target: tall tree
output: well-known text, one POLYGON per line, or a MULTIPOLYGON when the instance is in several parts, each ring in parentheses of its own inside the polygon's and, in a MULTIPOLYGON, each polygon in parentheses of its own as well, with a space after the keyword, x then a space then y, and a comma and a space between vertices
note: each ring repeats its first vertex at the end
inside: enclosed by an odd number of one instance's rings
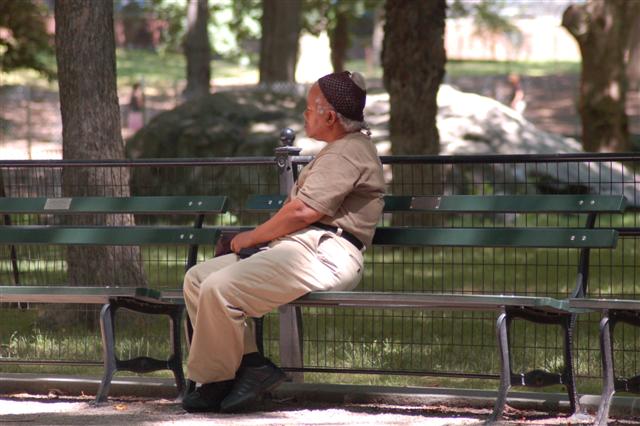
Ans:
POLYGON ((262 0, 263 12, 261 20, 262 34, 260 49, 260 83, 295 82, 295 71, 298 54, 298 45, 301 26, 301 20, 302 0, 262 0))
POLYGON ((209 15, 208 0, 188 0, 187 19, 187 28, 183 45, 187 64, 187 85, 184 93, 185 99, 192 99, 209 94, 211 73, 210 69, 211 55, 211 48, 207 30, 209 19, 209 15))
MULTIPOLYGON (((120 113, 116 85, 116 64, 112 0, 89 2, 85 0, 55 0, 55 40, 63 134, 63 159, 70 160, 124 159, 124 144, 121 136, 120 113)), ((68 280, 71 285, 112 285, 120 283, 145 285, 146 281, 139 259, 139 248, 114 247, 110 248, 70 248, 67 254, 68 280)), ((90 168, 65 167, 62 173, 63 196, 129 196, 129 170, 98 167, 90 168)), ((72 219, 74 224, 125 225, 133 223, 133 217, 128 215, 72 219)))
POLYGON ((627 87, 627 67, 630 55, 630 45, 631 27, 640 13, 640 1, 614 0, 589 0, 586 4, 572 5, 565 10, 561 23, 576 39, 582 55, 580 95, 578 108, 582 123, 582 143, 585 151, 596 152, 620 152, 629 151, 631 147, 629 136, 628 119, 625 111, 627 87))
POLYGON ((335 22, 333 26, 329 28, 328 36, 329 36, 331 51, 331 60, 334 72, 340 72, 344 71, 345 67, 346 54, 350 44, 349 31, 349 12, 340 7, 339 3, 333 7, 335 7, 335 22))
POLYGON ((439 135, 436 125, 437 103, 437 93, 444 76, 446 57, 444 46, 444 35, 446 11, 446 0, 437 0, 416 2, 411 0, 387 0, 385 6, 385 25, 382 58, 384 85, 390 96, 390 134, 393 155, 418 154, 439 154, 439 135))

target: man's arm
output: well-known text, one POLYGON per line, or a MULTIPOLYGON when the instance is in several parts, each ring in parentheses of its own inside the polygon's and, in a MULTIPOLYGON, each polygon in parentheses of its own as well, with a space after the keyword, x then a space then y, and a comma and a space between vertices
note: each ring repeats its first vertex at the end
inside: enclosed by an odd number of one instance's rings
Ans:
POLYGON ((325 215, 308 206, 300 200, 296 198, 285 204, 273 217, 252 230, 240 233, 234 237, 231 243, 231 249, 237 253, 242 249, 264 243, 300 230, 321 219, 325 215))

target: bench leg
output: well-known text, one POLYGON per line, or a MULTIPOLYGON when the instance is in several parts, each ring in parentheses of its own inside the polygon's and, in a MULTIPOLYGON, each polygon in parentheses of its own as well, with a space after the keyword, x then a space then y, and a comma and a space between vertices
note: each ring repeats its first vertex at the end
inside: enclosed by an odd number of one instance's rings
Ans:
POLYGON ((187 387, 185 384, 185 379, 182 367, 182 348, 180 338, 181 334, 180 329, 182 323, 183 311, 183 306, 178 306, 170 315, 170 336, 172 349, 172 353, 167 364, 169 368, 173 372, 178 392, 178 400, 181 400, 186 395, 187 387))
POLYGON ((565 338, 564 349, 564 364, 563 381, 567 389, 572 415, 579 414, 581 410, 580 408, 574 373, 572 347, 573 349, 573 330, 575 329, 576 315, 570 315, 563 324, 565 338))
MULTIPOLYGON (((297 306, 286 305, 279 307, 280 319, 280 358, 282 367, 303 368, 302 337, 302 317, 301 308, 297 306)), ((293 382, 300 383, 304 382, 304 374, 299 372, 293 372, 288 374, 293 382)))
POLYGON ((493 411, 487 422, 491 423, 499 420, 502 416, 506 402, 507 394, 511 386, 511 363, 509 347, 509 336, 508 332, 510 321, 507 313, 502 311, 497 320, 496 327, 498 341, 500 354, 501 368, 501 374, 500 387, 493 411))
POLYGON ((102 307, 100 317, 100 324, 103 347, 104 375, 99 387, 96 397, 95 403, 99 403, 106 402, 109 390, 113 376, 117 368, 116 363, 114 339, 113 318, 113 311, 111 305, 108 303, 102 307))
POLYGON ((611 322, 607 312, 600 321, 600 343, 602 360, 603 382, 603 388, 600 403, 594 424, 606 426, 611 402, 613 396, 615 392, 614 367, 613 362, 613 347, 611 334, 614 325, 611 322))

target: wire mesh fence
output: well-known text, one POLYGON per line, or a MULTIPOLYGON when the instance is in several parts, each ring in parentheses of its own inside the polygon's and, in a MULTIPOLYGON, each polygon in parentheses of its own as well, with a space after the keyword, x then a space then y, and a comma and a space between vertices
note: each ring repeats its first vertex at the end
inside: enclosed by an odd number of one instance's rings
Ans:
MULTIPOLYGON (((640 293, 640 211, 640 155, 577 155, 550 156, 382 157, 389 194, 400 195, 581 193, 625 195, 631 207, 623 214, 600 215, 597 226, 615 227, 622 235, 615 250, 591 250, 589 296, 636 299, 640 293)), ((494 331, 495 313, 313 307, 303 309, 303 352, 305 369, 312 372, 350 372, 455 377, 497 378, 499 363, 494 331)), ((246 212, 243 205, 248 195, 283 193, 275 157, 226 159, 106 162, 0 162, 1 188, 5 197, 59 197, 74 193, 98 195, 228 195, 230 212, 206 219, 205 226, 252 226, 266 219, 266 215, 246 212), (91 168, 103 178, 99 184, 71 178, 73 169, 91 168)), ((568 249, 442 248, 411 248, 371 247, 366 253, 365 273, 359 291, 532 295, 562 298, 569 296, 576 280, 580 252, 568 249)), ((93 307, 4 304, 0 311, 0 369, 16 368, 16 364, 77 361, 98 364, 101 358, 97 313, 93 307)), ((0 247, 0 284, 5 285, 66 285, 67 249, 57 246, 0 247), (17 261, 19 276, 15 275, 12 257, 17 261)), ((397 226, 498 227, 584 227, 584 216, 555 214, 524 214, 472 215, 396 213, 382 217, 382 223, 397 226)), ((526 365, 556 371, 562 366, 562 330, 515 320, 513 363, 516 370, 526 365)), ((162 355, 168 353, 167 323, 130 312, 120 318, 118 352, 122 357, 162 355)), ((181 288, 188 248, 154 246, 141 249, 140 255, 150 287, 161 289, 181 288)), ((598 314, 580 316, 575 339, 577 377, 590 378, 600 377, 598 314)), ((616 365, 621 373, 639 371, 638 330, 624 326, 616 343, 616 365)), ((277 313, 268 314, 265 324, 265 354, 278 361, 280 348, 277 313)), ((47 215, 12 215, 3 217, 4 224, 47 224, 56 219, 47 215)), ((136 224, 185 224, 191 218, 135 216, 136 224)), ((312 158, 293 156, 294 175, 312 158)), ((199 250, 199 261, 214 256, 213 245, 199 250)), ((117 281, 118 272, 115 264, 113 285, 136 285, 117 281)))

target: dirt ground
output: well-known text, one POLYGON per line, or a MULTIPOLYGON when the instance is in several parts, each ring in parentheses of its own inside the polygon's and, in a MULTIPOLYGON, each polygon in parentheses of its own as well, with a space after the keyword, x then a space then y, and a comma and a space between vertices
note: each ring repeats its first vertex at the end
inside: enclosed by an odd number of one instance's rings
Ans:
MULTIPOLYGON (((40 88, 27 88, 20 86, 0 86, 0 159, 50 159, 61 158, 61 135, 62 129, 57 92, 40 88)), ((580 122, 575 108, 579 81, 578 75, 572 74, 538 77, 523 77, 522 84, 527 105, 523 115, 543 131, 569 136, 576 136, 580 134, 580 122)), ((446 81, 462 90, 500 99, 504 93, 504 77, 500 76, 451 78, 446 81)), ((172 90, 164 91, 148 87, 146 93, 147 120, 160 112, 175 107, 178 100, 176 94, 172 90)), ((640 91, 633 91, 628 93, 627 110, 629 117, 630 130, 635 140, 640 140, 640 91)), ((124 124, 125 121, 126 102, 130 94, 128 88, 121 88, 119 95, 124 124)), ((381 81, 369 81, 371 88, 381 87, 381 81)), ((125 127, 122 134, 125 138, 131 135, 131 131, 125 127)), ((230 87, 218 86, 217 90, 226 90, 230 87)))
MULTIPOLYGON (((238 414, 220 414, 214 413, 190 414, 183 411, 178 403, 172 400, 161 399, 127 398, 110 399, 109 403, 93 407, 90 396, 82 397, 39 396, 20 394, 0 398, 0 424, 61 425, 141 425, 193 424, 234 425, 362 425, 481 425, 491 412, 490 408, 455 407, 440 404, 415 406, 399 405, 347 404, 297 403, 293 401, 264 401, 257 412, 238 414)), ((564 425, 570 423, 565 414, 513 409, 508 407, 501 425, 564 425)), ((640 424, 635 419, 619 419, 609 424, 623 425, 640 424)), ((590 418, 583 418, 578 424, 590 424, 590 418)))

